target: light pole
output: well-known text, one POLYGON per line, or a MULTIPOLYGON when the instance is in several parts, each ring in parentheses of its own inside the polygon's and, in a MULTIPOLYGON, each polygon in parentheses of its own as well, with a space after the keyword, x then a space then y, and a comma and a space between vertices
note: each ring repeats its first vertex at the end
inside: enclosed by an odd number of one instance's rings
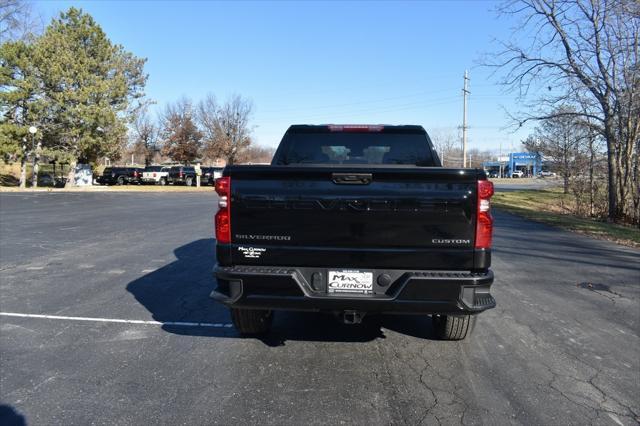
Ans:
POLYGON ((22 140, 23 144, 22 145, 21 168, 20 177, 20 188, 26 188, 26 166, 28 159, 27 142, 27 138, 23 136, 22 140))
POLYGON ((35 143, 35 135, 38 129, 34 126, 30 126, 28 130, 31 135, 32 141, 32 179, 32 188, 36 188, 37 186, 38 164, 35 143))

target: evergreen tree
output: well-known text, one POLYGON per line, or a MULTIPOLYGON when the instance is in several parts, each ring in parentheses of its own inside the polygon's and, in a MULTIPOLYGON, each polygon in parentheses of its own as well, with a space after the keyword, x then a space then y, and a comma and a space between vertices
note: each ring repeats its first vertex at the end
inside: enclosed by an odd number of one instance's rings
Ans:
POLYGON ((60 149, 71 154, 77 159, 93 161, 99 156, 115 154, 125 140, 128 115, 136 100, 142 98, 146 77, 143 71, 144 59, 136 58, 118 45, 113 45, 91 16, 75 8, 71 8, 45 30, 44 34, 35 44, 34 59, 38 67, 46 98, 45 117, 50 120, 44 146, 60 149))
POLYGON ((20 186, 24 188, 26 181, 26 160, 32 148, 32 140, 28 139, 28 128, 32 125, 38 125, 39 119, 35 105, 36 101, 42 96, 36 70, 33 64, 33 47, 23 41, 5 42, 0 47, 0 87, 4 88, 0 92, 0 154, 5 161, 21 161, 21 171, 20 186))
POLYGON ((25 127, 32 123, 37 125, 45 153, 60 158, 66 158, 73 166, 76 161, 93 162, 103 156, 117 157, 122 145, 126 143, 127 127, 135 110, 142 102, 147 76, 143 70, 145 60, 134 56, 119 45, 114 45, 91 16, 75 8, 71 8, 52 21, 43 34, 30 45, 19 42, 3 44, 0 50, 0 57, 2 85, 0 108, 4 116, 0 141, 3 151, 14 151, 16 142, 25 131, 25 127))

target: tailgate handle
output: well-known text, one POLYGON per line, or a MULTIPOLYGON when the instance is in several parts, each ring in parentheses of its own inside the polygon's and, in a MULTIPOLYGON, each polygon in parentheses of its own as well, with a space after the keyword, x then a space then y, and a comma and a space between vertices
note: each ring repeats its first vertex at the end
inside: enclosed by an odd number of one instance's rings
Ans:
POLYGON ((372 173, 332 173, 332 181, 337 184, 367 185, 371 183, 372 179, 372 173))

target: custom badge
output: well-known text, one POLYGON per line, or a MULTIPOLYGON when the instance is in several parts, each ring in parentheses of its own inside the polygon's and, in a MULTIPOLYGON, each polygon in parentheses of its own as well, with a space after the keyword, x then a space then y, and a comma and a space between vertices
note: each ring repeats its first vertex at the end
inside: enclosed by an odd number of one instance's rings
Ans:
POLYGON ((258 259, 259 259, 264 252, 266 252, 266 248, 247 247, 241 246, 237 248, 243 255, 245 258, 258 259))

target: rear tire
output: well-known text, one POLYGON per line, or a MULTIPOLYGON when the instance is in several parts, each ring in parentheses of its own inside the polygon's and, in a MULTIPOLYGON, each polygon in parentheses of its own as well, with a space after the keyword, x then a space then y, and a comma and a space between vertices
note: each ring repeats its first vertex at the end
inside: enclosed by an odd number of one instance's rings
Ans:
POLYGON ((185 180, 185 185, 188 186, 192 186, 192 179, 191 177, 187 177, 185 180))
POLYGON ((272 310, 259 310, 235 308, 230 308, 232 321, 237 331, 242 335, 250 335, 263 334, 268 332, 270 328, 273 316, 272 310))
POLYGON ((119 176, 117 179, 117 183, 115 183, 119 186, 120 186, 124 185, 125 181, 123 176, 119 176))
POLYGON ((159 182, 160 186, 165 186, 167 183, 165 178, 161 178, 159 182))
POLYGON ((433 315, 432 319, 436 335, 440 340, 461 340, 465 339, 467 335, 470 335, 474 328, 476 317, 471 315, 441 315, 439 316, 433 315))

